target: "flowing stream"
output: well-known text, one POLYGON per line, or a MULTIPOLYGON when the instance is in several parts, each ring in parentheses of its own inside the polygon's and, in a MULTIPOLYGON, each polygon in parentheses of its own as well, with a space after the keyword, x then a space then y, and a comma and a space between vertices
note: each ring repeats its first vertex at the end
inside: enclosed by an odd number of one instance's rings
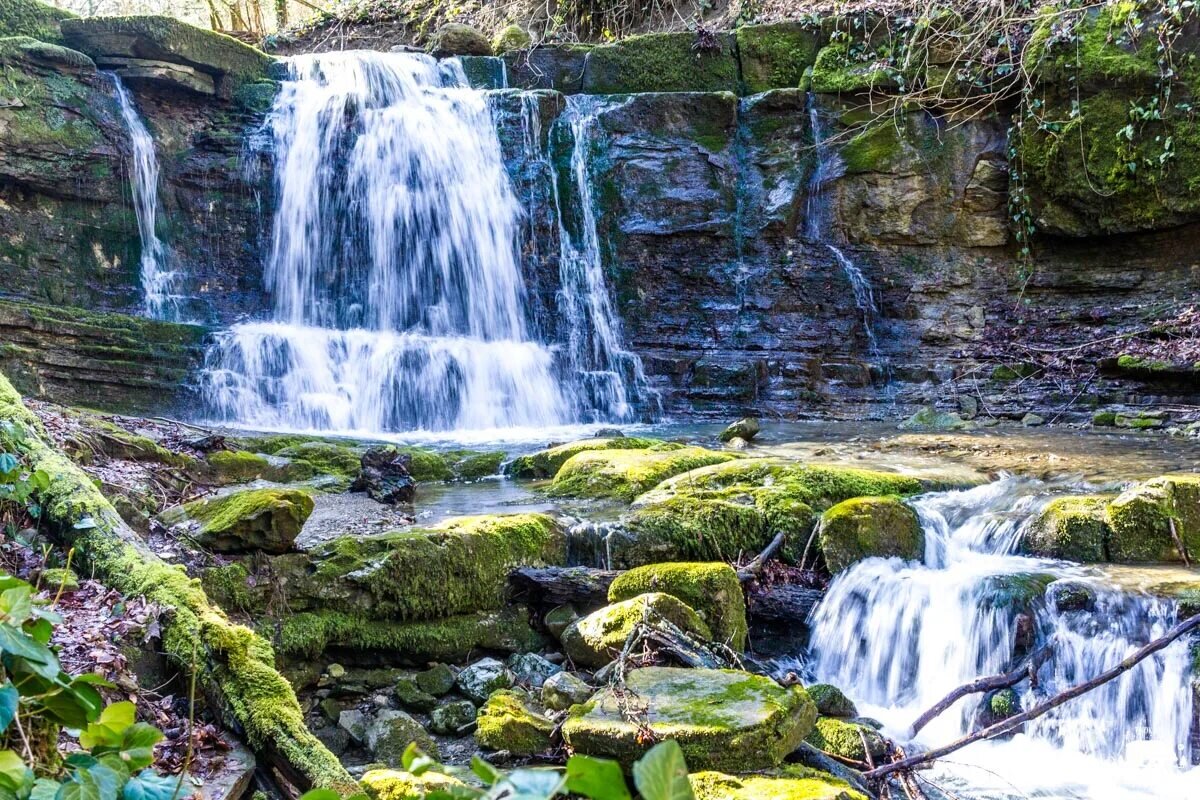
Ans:
MULTIPOLYGON (((524 211, 510 183, 486 93, 468 88, 459 63, 406 54, 346 52, 295 57, 267 122, 275 163, 277 203, 272 242, 264 276, 275 305, 269 320, 238 325, 218 336, 202 381, 208 413, 216 419, 261 427, 373 432, 484 430, 624 419, 631 413, 623 379, 602 357, 580 364, 581 344, 553 347, 531 335, 519 251, 524 211)), ((572 282, 561 294, 575 304, 590 304, 591 343, 612 346, 611 314, 603 284, 585 276, 582 288, 572 282)), ((567 329, 589 330, 572 317, 567 329)))
MULTIPOLYGON (((1118 591, 1082 567, 1016 555, 1023 527, 1050 497, 1047 485, 1018 478, 1006 478, 971 490, 928 494, 913 501, 926 537, 923 563, 869 558, 837 576, 813 615, 809 667, 816 680, 834 683, 860 704, 860 713, 882 720, 891 734, 903 740, 912 721, 953 688, 975 678, 1014 669, 1020 610, 1030 607, 1038 645, 1051 643, 1054 656, 1039 670, 1039 688, 1019 687, 1024 708, 1116 665, 1134 649, 1163 634, 1176 622, 1175 604, 1145 595, 1118 591), (1081 607, 1057 608, 1047 583, 1068 579, 1087 585, 1091 599, 1081 607)), ((930 776, 934 782, 976 798, 1181 798, 1197 796, 1199 770, 1189 768, 1188 737, 1192 711, 1187 643, 1179 641, 1108 684, 1033 721, 1011 740, 977 743, 948 757, 930 776)), ((961 701, 918 734, 920 743, 930 746, 948 743, 979 727, 980 695, 961 701)))
POLYGON ((180 284, 182 276, 175 266, 173 252, 157 233, 159 169, 153 140, 143 121, 126 86, 115 73, 110 73, 119 107, 130 136, 132 155, 132 172, 131 179, 135 212, 141 244, 140 275, 145 313, 152 318, 182 322, 182 305, 187 298, 182 294, 180 284))

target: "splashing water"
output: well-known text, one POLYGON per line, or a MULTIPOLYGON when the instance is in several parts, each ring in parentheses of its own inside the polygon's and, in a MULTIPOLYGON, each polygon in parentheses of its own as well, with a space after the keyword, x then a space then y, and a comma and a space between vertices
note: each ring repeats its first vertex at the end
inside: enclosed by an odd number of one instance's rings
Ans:
MULTIPOLYGON (((898 559, 868 559, 837 575, 811 621, 810 669, 817 680, 836 684, 859 702, 862 713, 882 720, 892 735, 902 738, 913 721, 956 685, 1013 668, 1019 609, 1032 599, 1038 640, 1052 643, 1053 656, 1039 673, 1039 689, 1023 689, 1024 708, 1112 667, 1138 647, 1166 632, 1177 621, 1173 602, 1113 590, 1083 567, 1015 555, 1025 526, 1051 496, 1049 487, 1034 481, 1006 478, 971 490, 930 494, 913 501, 927 539, 923 563, 905 563, 898 559), (1092 608, 1060 611, 1042 595, 1047 582, 1063 578, 1087 582, 1096 598, 1092 608)), ((1192 704, 1186 643, 1177 642, 1105 686, 1070 702, 1032 723, 1009 741, 979 742, 955 754, 933 772, 934 781, 977 798, 1184 798, 1195 788, 1196 770, 1188 770, 1187 740, 1192 704)), ((975 712, 982 698, 975 696, 959 702, 920 733, 922 743, 945 744, 978 727, 975 712)))
POLYGON ((141 118, 128 90, 117 74, 110 73, 119 107, 130 136, 132 155, 132 186, 135 212, 141 244, 140 275, 145 313, 150 317, 174 321, 182 321, 182 304, 187 299, 181 292, 181 274, 174 266, 174 253, 157 235, 158 191, 159 170, 153 140, 141 118))

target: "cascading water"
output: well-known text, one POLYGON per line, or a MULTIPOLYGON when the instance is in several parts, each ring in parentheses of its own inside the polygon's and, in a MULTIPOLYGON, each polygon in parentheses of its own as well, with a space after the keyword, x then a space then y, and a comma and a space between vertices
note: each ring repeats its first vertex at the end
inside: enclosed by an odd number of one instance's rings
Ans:
MULTIPOLYGON (((1014 555, 1024 526, 1050 496, 1044 483, 1007 478, 975 489, 926 495, 913 501, 926 536, 924 563, 906 563, 896 559, 867 559, 837 576, 813 615, 809 666, 816 680, 836 684, 860 702, 860 712, 883 721, 893 735, 903 738, 909 725, 952 688, 973 679, 1012 669, 1021 598, 1033 597, 1038 640, 1052 644, 1052 657, 1040 672, 1038 689, 1024 689, 1025 707, 1116 665, 1135 648, 1163 634, 1176 621, 1174 603, 1142 595, 1117 592, 1079 566, 1014 555), (1037 602, 1048 581, 1064 578, 1086 583, 1095 599, 1087 608, 1057 609, 1053 601, 1037 602)), ((1187 739, 1191 715, 1187 644, 1179 641, 1116 680, 1032 722, 1010 741, 977 743, 951 756, 934 774, 935 782, 952 789, 968 788, 970 798, 1180 798, 1195 796, 1196 770, 1188 771, 1187 739)), ((978 726, 973 714, 981 701, 978 695, 959 702, 920 733, 920 741, 933 745, 950 742, 978 726)))
POLYGON ((851 286, 857 309, 861 316, 870 354, 877 362, 882 361, 875 330, 880 315, 871 284, 857 264, 831 239, 836 229, 829 213, 831 206, 826 195, 827 186, 844 175, 844 164, 835 150, 829 146, 822 117, 814 96, 810 92, 807 104, 814 145, 816 164, 809 182, 806 205, 805 239, 824 245, 837 261, 851 286))
MULTIPOLYGON (((522 210, 510 184, 485 93, 467 89, 459 64, 417 55, 345 52, 295 58, 267 122, 276 161, 278 205, 265 279, 275 301, 272 321, 241 324, 219 336, 204 376, 204 393, 213 418, 258 426, 351 431, 482 429, 559 424, 586 418, 621 419, 629 414, 628 400, 615 384, 607 394, 594 391, 591 370, 577 367, 574 344, 566 348, 571 365, 555 365, 555 353, 529 336, 518 248, 522 210)), ((607 346, 613 340, 608 332, 596 336, 607 346)))
POLYGON ((132 155, 132 184, 134 204, 141 245, 140 275, 145 313, 150 317, 182 322, 182 306, 186 298, 181 292, 181 275, 174 265, 174 253, 157 235, 158 191, 159 170, 153 140, 141 118, 127 88, 115 73, 110 73, 119 107, 130 136, 132 155))

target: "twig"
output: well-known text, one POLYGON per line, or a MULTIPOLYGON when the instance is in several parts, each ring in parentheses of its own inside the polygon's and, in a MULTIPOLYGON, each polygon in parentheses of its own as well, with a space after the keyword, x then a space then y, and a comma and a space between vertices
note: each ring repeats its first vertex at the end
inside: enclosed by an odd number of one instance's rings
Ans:
POLYGON ((786 536, 785 531, 779 531, 762 552, 746 565, 737 571, 737 575, 740 582, 745 582, 754 578, 761 571, 765 564, 784 543, 786 536))
POLYGON ((1051 650, 1048 646, 1036 651, 1024 664, 1009 672, 980 678, 958 687, 941 699, 915 721, 909 730, 908 735, 910 739, 914 737, 931 721, 942 713, 960 699, 968 695, 1011 687, 1028 677, 1032 679, 1040 667, 1049 657, 1051 650))
POLYGON ((1174 517, 1169 517, 1168 521, 1170 533, 1176 547, 1182 558, 1185 567, 1191 566, 1187 550, 1183 542, 1178 533, 1174 517))

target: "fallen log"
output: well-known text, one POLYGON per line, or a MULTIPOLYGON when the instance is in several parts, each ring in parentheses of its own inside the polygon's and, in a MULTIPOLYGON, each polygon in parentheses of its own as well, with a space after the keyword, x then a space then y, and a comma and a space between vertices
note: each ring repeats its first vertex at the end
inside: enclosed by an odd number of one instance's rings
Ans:
POLYGON ((993 691, 1014 686, 1027 678, 1034 680, 1037 672, 1051 654, 1052 650, 1048 646, 1040 649, 1021 665, 1009 672, 991 676, 982 677, 954 689, 918 718, 909 729, 908 736, 912 738, 930 722, 960 699, 971 694, 993 691))
POLYGON ((767 621, 791 623, 806 621, 811 611, 824 595, 823 590, 799 586, 792 584, 777 584, 766 588, 750 590, 747 594, 748 613, 754 618, 767 621))
POLYGON ((359 786, 332 753, 308 729, 292 686, 277 670, 271 644, 245 626, 232 623, 219 608, 211 604, 199 584, 177 566, 165 564, 125 522, 79 467, 50 444, 40 421, 27 407, 7 379, 0 373, 0 437, 7 449, 24 454, 32 470, 41 470, 50 476, 50 486, 39 494, 44 520, 65 546, 74 548, 77 559, 107 585, 129 596, 142 596, 165 609, 161 640, 167 656, 182 672, 195 674, 213 711, 227 728, 243 734, 253 750, 302 790, 314 786, 332 789, 346 795, 360 792, 359 786))
POLYGON ((858 791, 871 798, 877 797, 864 780, 861 772, 843 764, 822 751, 813 745, 802 741, 789 758, 802 764, 831 774, 845 781, 858 791))
POLYGON ((609 586, 622 572, 582 567, 549 567, 543 568, 523 567, 510 572, 509 581, 516 596, 526 596, 538 602, 553 605, 572 604, 585 608, 597 608, 607 605, 609 586))
POLYGON ((1089 680, 1072 687, 1027 710, 940 747, 881 766, 864 773, 864 778, 874 780, 898 771, 905 770, 936 760, 975 742, 996 737, 1014 731, 1025 723, 1042 716, 1057 707, 1075 698, 1083 695, 1125 673, 1151 655, 1163 649, 1192 630, 1200 629, 1200 613, 1180 622, 1161 637, 1148 643, 1124 659, 1117 665, 1089 680))

